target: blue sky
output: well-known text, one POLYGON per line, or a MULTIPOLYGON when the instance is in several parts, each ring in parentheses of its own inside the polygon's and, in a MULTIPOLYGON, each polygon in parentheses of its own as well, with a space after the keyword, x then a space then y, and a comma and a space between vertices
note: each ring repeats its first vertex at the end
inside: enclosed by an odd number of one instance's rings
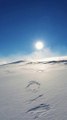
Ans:
POLYGON ((66 47, 67 49, 67 1, 65 0, 0 0, 0 56, 6 56, 19 53, 24 54, 28 54, 33 52, 34 51, 33 46, 32 48, 34 42, 39 39, 43 40, 46 44, 47 47, 51 49, 51 50, 55 52, 58 51, 63 55, 65 55, 67 52, 66 47))

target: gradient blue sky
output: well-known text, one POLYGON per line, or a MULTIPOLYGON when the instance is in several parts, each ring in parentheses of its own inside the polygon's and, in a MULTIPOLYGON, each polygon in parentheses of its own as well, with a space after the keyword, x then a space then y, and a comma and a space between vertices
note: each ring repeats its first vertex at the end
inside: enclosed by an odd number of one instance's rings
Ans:
POLYGON ((45 42, 46 42, 47 47, 51 49, 53 51, 60 51, 61 54, 65 55, 67 51, 66 49, 67 47, 67 0, 0 0, 0 56, 5 56, 17 53, 28 54, 32 52, 33 50, 33 44, 36 40, 41 39, 45 42))

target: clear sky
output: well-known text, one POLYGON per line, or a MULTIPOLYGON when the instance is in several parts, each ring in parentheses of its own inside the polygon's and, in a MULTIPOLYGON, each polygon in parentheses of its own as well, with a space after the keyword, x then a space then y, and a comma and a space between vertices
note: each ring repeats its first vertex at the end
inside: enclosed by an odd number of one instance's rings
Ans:
POLYGON ((52 51, 56 51, 56 50, 61 52, 61 54, 65 54, 67 52, 66 47, 67 49, 67 0, 0 0, 0 56, 5 56, 17 53, 29 54, 30 53, 33 51, 33 47, 32 46, 35 41, 39 39, 42 39, 52 51))

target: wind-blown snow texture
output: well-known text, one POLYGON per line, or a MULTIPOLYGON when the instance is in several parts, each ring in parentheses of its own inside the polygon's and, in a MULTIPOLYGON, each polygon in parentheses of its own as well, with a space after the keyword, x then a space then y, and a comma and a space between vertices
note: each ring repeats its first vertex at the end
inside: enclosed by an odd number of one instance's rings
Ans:
POLYGON ((67 60, 62 60, 56 61, 58 60, 52 60, 54 61, 49 61, 45 62, 45 61, 36 62, 18 61, 6 64, 0 65, 0 120, 39 120, 67 120, 67 60))

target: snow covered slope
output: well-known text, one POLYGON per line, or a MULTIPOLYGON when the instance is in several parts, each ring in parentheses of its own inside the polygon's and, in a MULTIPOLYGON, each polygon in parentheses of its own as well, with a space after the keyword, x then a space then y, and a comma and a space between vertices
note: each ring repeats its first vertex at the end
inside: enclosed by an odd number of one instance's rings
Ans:
POLYGON ((67 120, 67 60, 62 60, 58 61, 54 60, 53 61, 43 62, 45 61, 36 62, 18 61, 0 66, 0 120, 39 120, 67 120))

